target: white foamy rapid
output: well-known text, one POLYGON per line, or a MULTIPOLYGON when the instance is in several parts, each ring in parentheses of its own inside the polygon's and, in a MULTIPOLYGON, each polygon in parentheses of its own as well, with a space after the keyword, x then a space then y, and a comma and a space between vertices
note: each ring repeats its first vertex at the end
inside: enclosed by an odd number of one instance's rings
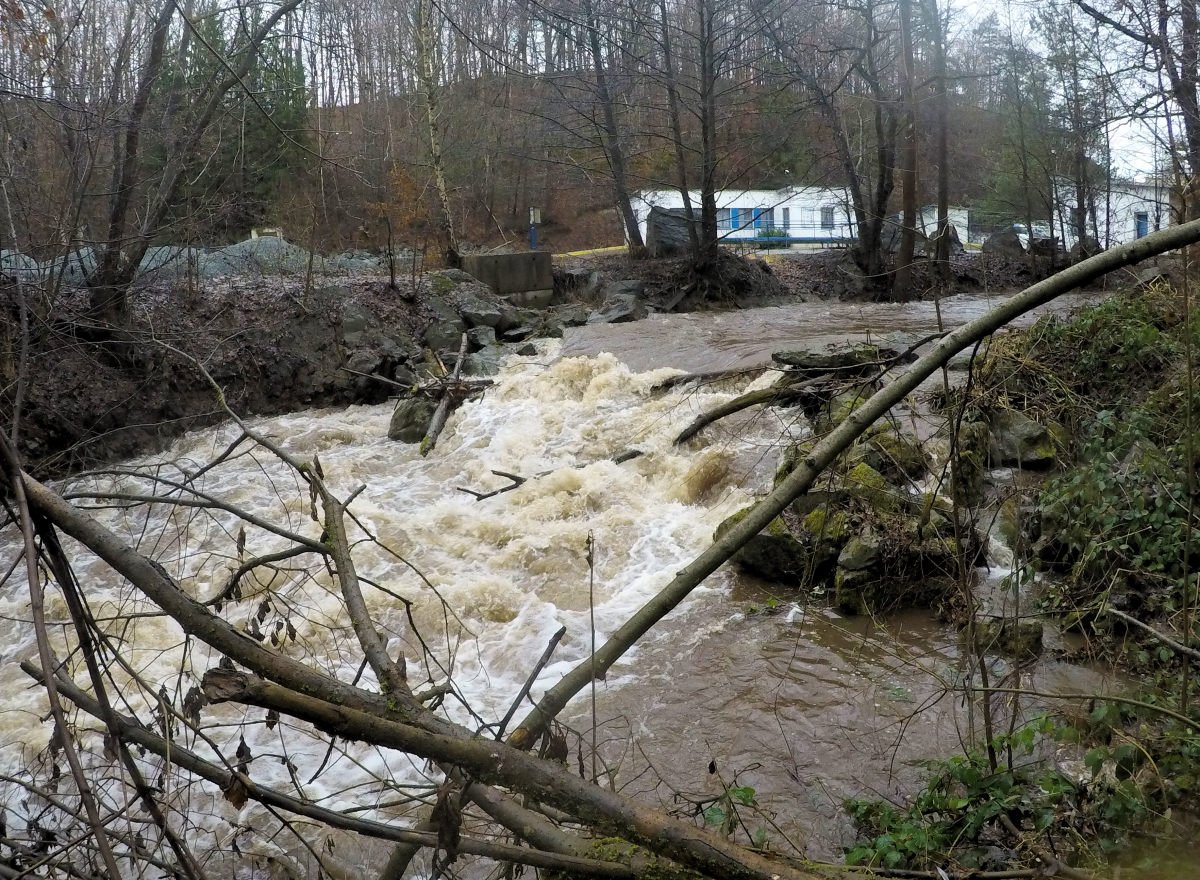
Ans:
MULTIPOLYGON (((764 417, 715 426, 687 448, 674 448, 672 439, 696 414, 732 397, 738 389, 652 391, 673 370, 634 374, 610 355, 556 359, 557 343, 545 343, 539 356, 511 358, 493 388, 455 412, 432 455, 386 439, 391 405, 307 413, 251 421, 250 426, 304 462, 318 456, 328 483, 343 499, 362 486, 350 509, 363 528, 350 525, 358 573, 384 589, 367 589, 368 602, 393 651, 403 649, 414 689, 451 677, 472 711, 449 699, 446 711, 471 726, 502 718, 554 631, 565 625, 566 634, 532 691, 535 697, 588 655, 590 640, 588 536, 595 538, 594 611, 598 645, 708 543, 717 525, 742 504, 770 466, 768 450, 785 427, 764 417), (526 478, 516 489, 480 501, 459 487, 484 493, 510 484, 495 469, 526 478), (612 458, 633 448, 643 454, 618 465, 612 458)), ((243 734, 255 756, 252 777, 303 795, 330 807, 372 806, 395 795, 394 785, 421 782, 421 769, 378 749, 339 752, 315 782, 308 782, 325 756, 325 743, 304 730, 262 725, 262 711, 206 710, 208 733, 231 750, 243 734)), ((242 600, 223 605, 226 619, 279 639, 281 649, 349 682, 362 664, 335 585, 326 570, 308 559, 282 561, 244 581, 242 600)), ((105 523, 160 563, 200 601, 217 596, 238 564, 238 520, 231 514, 139 504, 96 512, 105 523)), ((78 553, 77 572, 96 617, 121 638, 121 655, 146 679, 178 702, 216 658, 162 616, 112 621, 150 608, 98 560, 78 553)), ((194 487, 242 510, 315 538, 321 526, 310 518, 310 498, 298 477, 265 450, 240 450, 196 480, 194 487)), ((12 581, 0 604, 6 624, 2 692, 3 765, 14 773, 48 742, 44 697, 10 662, 33 653, 27 594, 12 581)), ((166 453, 134 464, 173 479, 196 472, 219 455, 240 433, 231 425, 186 435, 166 453)), ((216 847, 227 846, 233 822, 252 820, 218 798, 202 805, 197 793, 189 804, 216 847)), ((65 490, 163 493, 145 478, 105 477, 72 482, 65 490)), ((283 550, 286 540, 247 524, 245 557, 283 550)), ((609 674, 609 689, 633 675, 627 661, 609 674)), ((68 616, 57 594, 50 597, 49 615, 60 622, 68 616)), ((692 597, 723 585, 718 573, 692 597)))

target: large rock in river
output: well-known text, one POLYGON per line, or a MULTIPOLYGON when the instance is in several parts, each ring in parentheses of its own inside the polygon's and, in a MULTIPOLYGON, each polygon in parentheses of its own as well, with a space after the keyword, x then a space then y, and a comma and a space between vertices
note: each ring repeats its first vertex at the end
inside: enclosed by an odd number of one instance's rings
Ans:
POLYGON ((400 400, 393 413, 388 430, 388 438, 395 441, 407 443, 419 443, 425 436, 437 406, 435 401, 422 397, 413 397, 400 400))

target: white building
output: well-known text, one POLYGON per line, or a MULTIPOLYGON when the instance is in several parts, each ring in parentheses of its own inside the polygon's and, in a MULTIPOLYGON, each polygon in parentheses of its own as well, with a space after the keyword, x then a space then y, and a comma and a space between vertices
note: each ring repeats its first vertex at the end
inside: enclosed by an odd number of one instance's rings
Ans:
MULTIPOLYGON (((966 244, 969 239, 969 212, 967 208, 956 206, 948 206, 948 224, 956 228, 960 243, 966 244)), ((933 237, 937 234, 939 210, 937 205, 927 205, 920 209, 918 217, 917 227, 928 239, 933 237)))
MULTIPOLYGON (((771 238, 797 243, 844 243, 855 239, 856 233, 848 192, 844 189, 809 187, 788 187, 778 190, 723 190, 716 193, 719 237, 727 242, 771 238)), ((647 232, 647 219, 652 207, 669 210, 682 210, 685 204, 678 189, 645 191, 633 194, 631 203, 644 239, 647 232)), ((700 210, 700 192, 692 191, 689 195, 697 218, 700 210)))
MULTIPOLYGON (((1114 181, 1106 194, 1098 185, 1091 204, 1087 206, 1087 234, 1095 239, 1105 248, 1132 241, 1171 224, 1170 190, 1159 182, 1140 183, 1129 181, 1114 181)), ((1068 249, 1075 243, 1075 232, 1078 213, 1074 183, 1064 179, 1059 182, 1056 224, 1068 249)))

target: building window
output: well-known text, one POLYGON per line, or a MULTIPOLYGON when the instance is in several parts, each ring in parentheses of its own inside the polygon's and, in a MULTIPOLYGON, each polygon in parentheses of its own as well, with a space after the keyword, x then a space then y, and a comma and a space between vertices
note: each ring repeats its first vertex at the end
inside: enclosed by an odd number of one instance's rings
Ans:
POLYGON ((773 228, 773 224, 774 213, 772 208, 755 208, 753 214, 753 224, 755 229, 769 229, 773 228))
POLYGON ((719 208, 717 211, 717 228, 723 230, 728 230, 732 229, 732 221, 731 210, 728 208, 719 208))
POLYGON ((790 229, 790 207, 782 207, 782 227, 786 234, 790 229))
POLYGON ((1134 216, 1135 222, 1135 238, 1141 238, 1149 234, 1149 217, 1148 212, 1136 212, 1134 216))
POLYGON ((824 229, 833 229, 835 226, 835 208, 831 206, 826 206, 821 208, 821 227, 824 229))

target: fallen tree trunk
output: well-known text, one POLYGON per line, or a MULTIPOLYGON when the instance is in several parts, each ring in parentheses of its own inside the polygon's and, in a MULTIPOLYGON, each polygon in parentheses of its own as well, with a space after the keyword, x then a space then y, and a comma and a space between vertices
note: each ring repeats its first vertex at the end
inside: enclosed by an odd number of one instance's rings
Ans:
POLYGON ((819 475, 868 428, 958 353, 982 340, 1021 315, 1116 270, 1200 241, 1200 219, 1159 231, 1087 259, 1025 289, 997 307, 952 332, 895 379, 871 397, 814 447, 808 456, 782 482, 699 556, 677 573, 661 591, 612 634, 595 655, 578 664, 542 697, 511 735, 510 742, 520 747, 529 747, 544 728, 593 678, 602 679, 610 668, 660 620, 675 608, 688 594, 801 495, 807 492, 819 475))
MULTIPOLYGON (((477 739, 473 731, 440 719, 402 687, 378 694, 338 680, 313 667, 271 649, 233 626, 187 595, 157 564, 139 554, 112 532, 23 472, 20 476, 31 507, 94 552, 192 634, 253 673, 215 674, 205 682, 205 691, 210 700, 231 700, 269 707, 307 722, 336 735, 404 751, 422 758, 454 765, 480 782, 503 787, 566 812, 592 830, 629 841, 707 876, 737 880, 801 880, 813 874, 743 847, 708 829, 698 828, 581 779, 562 765, 540 759, 503 742, 477 739)), ((386 679, 397 676, 386 657, 376 657, 386 679)), ((305 467, 300 472, 314 477, 313 468, 305 467)), ((367 632, 367 644, 377 641, 367 632)))
POLYGON ((778 386, 749 392, 697 416, 673 441, 676 446, 689 440, 709 425, 721 419, 760 404, 773 405, 783 405, 801 396, 811 386, 806 383, 800 385, 778 386))

